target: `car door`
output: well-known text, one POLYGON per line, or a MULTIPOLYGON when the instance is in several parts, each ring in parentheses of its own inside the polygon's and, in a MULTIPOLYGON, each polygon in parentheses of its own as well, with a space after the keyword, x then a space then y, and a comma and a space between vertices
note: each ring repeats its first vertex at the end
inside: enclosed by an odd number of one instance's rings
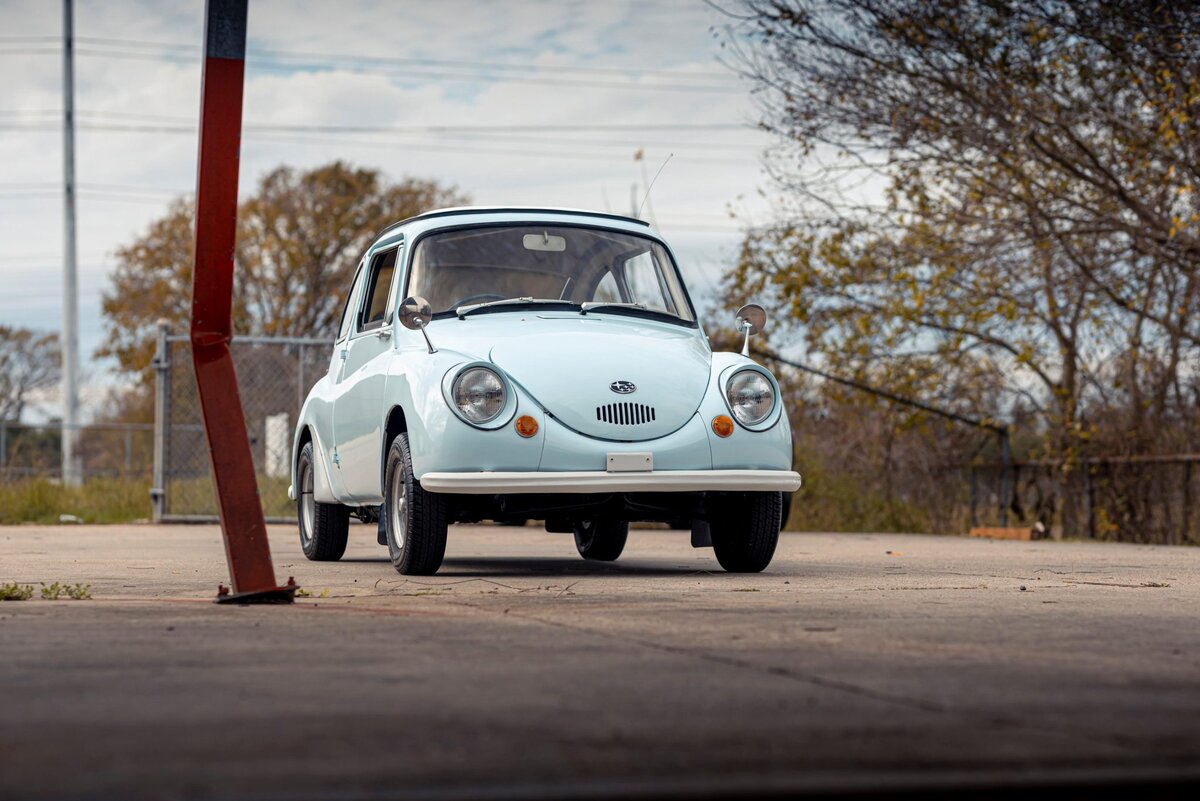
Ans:
POLYGON ((368 254, 366 277, 347 339, 338 352, 340 363, 337 375, 333 409, 335 453, 334 463, 347 497, 344 502, 370 504, 379 503, 381 446, 384 406, 384 388, 393 345, 394 294, 402 245, 393 244, 368 254))
POLYGON ((318 416, 325 421, 326 428, 319 432, 318 439, 322 447, 324 460, 331 468, 329 476, 333 493, 336 498, 344 498, 347 494, 342 481, 342 475, 338 465, 340 458, 337 453, 333 425, 333 400, 338 389, 342 374, 342 366, 348 352, 349 340, 353 330, 367 276, 367 260, 364 256, 358 267, 344 306, 338 328, 338 332, 327 371, 328 381, 332 386, 326 411, 318 416))

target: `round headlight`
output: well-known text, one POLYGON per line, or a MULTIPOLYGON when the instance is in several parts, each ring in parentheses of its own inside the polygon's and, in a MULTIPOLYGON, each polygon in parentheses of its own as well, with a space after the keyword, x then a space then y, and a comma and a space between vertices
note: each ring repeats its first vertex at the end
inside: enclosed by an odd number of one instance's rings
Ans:
POLYGON ((726 393, 730 408, 737 419, 744 425, 754 425, 764 420, 771 413, 775 402, 773 386, 767 378, 757 371, 743 370, 733 375, 727 382, 726 393))
POLYGON ((505 407, 505 392, 504 383, 494 371, 481 367, 474 367, 462 372, 454 381, 452 391, 454 402, 460 412, 467 420, 477 423, 486 423, 496 418, 505 407))

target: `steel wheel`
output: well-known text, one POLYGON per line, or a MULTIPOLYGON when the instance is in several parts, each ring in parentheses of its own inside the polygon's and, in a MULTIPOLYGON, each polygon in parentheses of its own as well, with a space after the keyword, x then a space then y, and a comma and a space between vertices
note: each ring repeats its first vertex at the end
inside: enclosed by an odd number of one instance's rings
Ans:
POLYGON ((391 442, 385 467, 385 492, 383 517, 386 529, 385 536, 392 562, 397 571, 406 575, 429 575, 435 573, 441 564, 445 551, 449 510, 446 496, 425 491, 413 477, 412 461, 406 434, 401 433, 391 442))
POLYGON ((408 508, 405 475, 403 470, 392 470, 391 493, 391 521, 392 533, 397 549, 404 549, 407 531, 407 516, 408 508))
POLYGON ((349 520, 349 509, 337 503, 323 503, 315 500, 315 469, 313 445, 309 441, 301 450, 296 467, 297 491, 296 496, 298 525, 302 550, 308 559, 318 561, 336 561, 343 555, 347 544, 349 520))
POLYGON ((298 483, 300 487, 300 496, 299 500, 300 512, 300 531, 302 546, 310 545, 313 537, 312 533, 315 521, 315 502, 313 494, 313 477, 311 463, 306 460, 302 460, 299 469, 298 483))

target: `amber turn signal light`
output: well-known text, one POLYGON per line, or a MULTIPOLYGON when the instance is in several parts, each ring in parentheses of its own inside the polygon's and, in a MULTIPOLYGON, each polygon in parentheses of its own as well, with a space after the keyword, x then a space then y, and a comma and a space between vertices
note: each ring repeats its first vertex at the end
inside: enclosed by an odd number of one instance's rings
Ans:
POLYGON ((534 436, 538 430, 538 425, 536 420, 532 416, 525 415, 518 418, 515 423, 515 427, 518 434, 526 438, 534 436))
POLYGON ((723 415, 718 415, 712 419, 712 430, 720 437, 724 438, 730 436, 734 430, 734 422, 729 416, 723 415))

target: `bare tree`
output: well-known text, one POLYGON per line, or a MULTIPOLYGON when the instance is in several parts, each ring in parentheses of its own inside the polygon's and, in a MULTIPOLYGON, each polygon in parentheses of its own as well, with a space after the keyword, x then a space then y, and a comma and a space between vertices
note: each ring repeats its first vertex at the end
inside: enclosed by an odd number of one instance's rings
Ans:
POLYGON ((51 334, 40 335, 28 329, 0 326, 0 420, 12 422, 19 421, 32 391, 53 384, 60 379, 60 352, 57 338, 51 334))

